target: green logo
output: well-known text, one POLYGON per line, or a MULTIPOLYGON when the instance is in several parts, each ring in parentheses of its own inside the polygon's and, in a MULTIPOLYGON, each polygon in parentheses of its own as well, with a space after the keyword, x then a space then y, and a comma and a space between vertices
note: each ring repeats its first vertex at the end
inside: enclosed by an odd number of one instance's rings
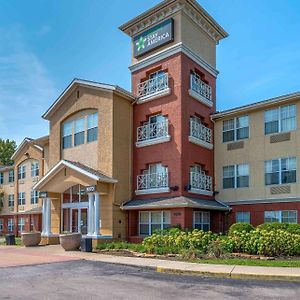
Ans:
POLYGON ((137 47, 137 51, 141 51, 140 50, 145 48, 145 46, 146 38, 142 37, 140 37, 140 38, 136 44, 137 47))

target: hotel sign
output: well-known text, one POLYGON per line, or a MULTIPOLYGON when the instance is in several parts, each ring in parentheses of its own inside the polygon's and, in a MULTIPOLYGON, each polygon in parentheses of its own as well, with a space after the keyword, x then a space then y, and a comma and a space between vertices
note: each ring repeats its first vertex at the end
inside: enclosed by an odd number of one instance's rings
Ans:
POLYGON ((164 45, 173 41, 174 39, 174 20, 171 18, 153 27, 141 34, 137 36, 133 39, 134 47, 134 57, 138 57, 146 53, 164 45))

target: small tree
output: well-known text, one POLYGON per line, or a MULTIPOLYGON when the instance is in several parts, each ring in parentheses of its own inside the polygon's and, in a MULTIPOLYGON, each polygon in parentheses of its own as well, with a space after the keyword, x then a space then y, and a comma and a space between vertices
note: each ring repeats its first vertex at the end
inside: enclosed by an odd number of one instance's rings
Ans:
POLYGON ((16 149, 16 143, 14 140, 10 140, 8 139, 4 140, 0 138, 0 165, 8 166, 13 165, 13 161, 11 160, 11 156, 12 156, 16 149))

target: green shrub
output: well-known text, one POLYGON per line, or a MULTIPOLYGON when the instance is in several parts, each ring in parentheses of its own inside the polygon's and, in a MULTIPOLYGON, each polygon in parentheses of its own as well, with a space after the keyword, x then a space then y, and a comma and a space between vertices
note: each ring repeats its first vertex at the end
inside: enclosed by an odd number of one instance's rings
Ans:
POLYGON ((266 231, 279 230, 283 230, 293 234, 300 234, 300 224, 296 224, 280 223, 274 222, 272 223, 265 223, 258 226, 257 229, 266 230, 266 231))
POLYGON ((247 233, 255 229, 251 224, 247 223, 235 223, 230 226, 228 234, 229 236, 234 235, 232 234, 236 231, 237 232, 245 232, 247 233))

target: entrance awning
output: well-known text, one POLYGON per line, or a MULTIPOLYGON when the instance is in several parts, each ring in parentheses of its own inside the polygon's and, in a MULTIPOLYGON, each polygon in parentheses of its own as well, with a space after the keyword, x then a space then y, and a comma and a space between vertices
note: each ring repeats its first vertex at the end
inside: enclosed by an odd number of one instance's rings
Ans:
POLYGON ((117 180, 107 176, 100 172, 80 163, 67 160, 61 160, 42 178, 37 182, 33 188, 34 190, 61 193, 70 187, 76 184, 80 184, 84 186, 94 185, 98 182, 107 183, 117 183, 117 180))
POLYGON ((181 196, 180 197, 166 198, 151 199, 137 200, 132 200, 122 205, 120 209, 127 210, 134 210, 155 209, 159 209, 176 208, 183 207, 204 209, 211 210, 225 211, 229 211, 231 209, 226 204, 219 202, 215 200, 208 200, 204 199, 192 198, 181 196))

